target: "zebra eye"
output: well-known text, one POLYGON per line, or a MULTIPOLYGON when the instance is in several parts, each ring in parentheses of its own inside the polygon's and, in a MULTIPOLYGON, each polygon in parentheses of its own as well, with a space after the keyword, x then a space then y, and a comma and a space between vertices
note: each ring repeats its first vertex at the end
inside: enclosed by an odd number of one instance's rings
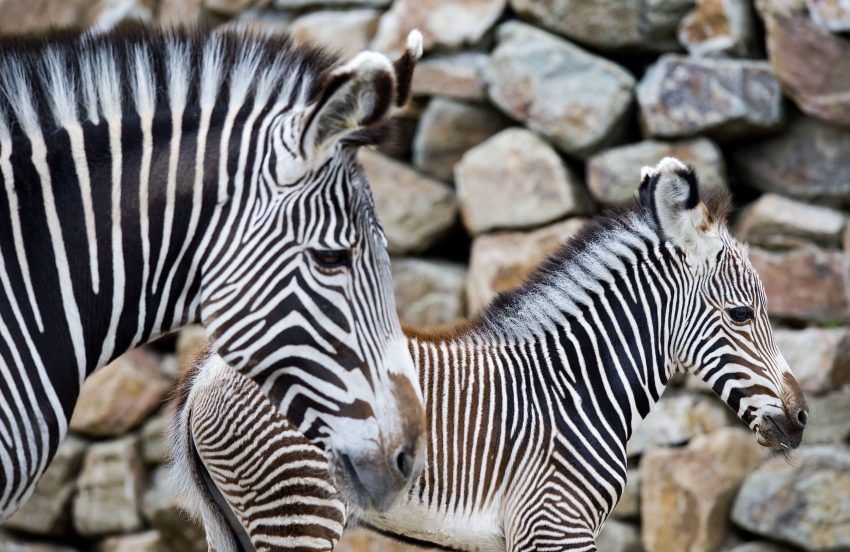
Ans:
POLYGON ((744 306, 727 309, 727 313, 734 322, 741 323, 752 320, 754 317, 754 313, 752 308, 744 306))
POLYGON ((331 270, 349 266, 350 256, 349 252, 346 250, 325 250, 311 249, 310 252, 313 258, 321 269, 331 270))

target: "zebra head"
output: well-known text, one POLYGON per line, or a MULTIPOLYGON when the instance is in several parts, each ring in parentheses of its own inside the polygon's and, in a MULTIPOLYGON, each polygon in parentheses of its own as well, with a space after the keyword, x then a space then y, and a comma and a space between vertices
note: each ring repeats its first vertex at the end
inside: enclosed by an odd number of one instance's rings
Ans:
POLYGON ((421 390, 396 312, 385 235, 377 218, 365 175, 355 156, 360 146, 369 142, 379 124, 385 122, 394 104, 406 102, 413 65, 421 55, 421 35, 413 32, 405 55, 394 64, 383 55, 365 51, 329 74, 311 100, 300 107, 280 104, 260 107, 252 153, 255 167, 233 186, 244 186, 247 202, 236 196, 221 207, 228 213, 241 208, 224 248, 225 252, 203 266, 201 317, 214 350, 231 366, 254 380, 284 415, 312 441, 322 446, 340 469, 341 486, 355 503, 367 508, 386 509, 417 472, 421 462, 424 419, 421 390))
POLYGON ((808 416, 808 408, 800 387, 775 343, 767 309, 767 299, 760 278, 748 259, 748 248, 730 235, 725 222, 728 200, 712 208, 701 200, 697 177, 693 169, 672 158, 665 158, 654 168, 644 168, 640 190, 641 203, 648 208, 671 249, 671 255, 682 269, 668 274, 666 284, 671 309, 681 318, 670 337, 672 371, 685 370, 701 378, 757 434, 759 443, 770 448, 786 449, 799 447, 808 416))

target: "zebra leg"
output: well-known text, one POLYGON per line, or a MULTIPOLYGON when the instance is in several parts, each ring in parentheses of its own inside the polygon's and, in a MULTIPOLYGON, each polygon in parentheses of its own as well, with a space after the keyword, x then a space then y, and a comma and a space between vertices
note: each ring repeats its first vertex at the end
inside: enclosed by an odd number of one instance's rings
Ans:
POLYGON ((197 492, 188 494, 201 509, 211 548, 220 552, 232 550, 290 551, 294 550, 331 551, 341 536, 345 522, 345 507, 332 481, 329 463, 323 451, 311 443, 278 412, 252 381, 238 374, 217 357, 211 357, 202 363, 188 385, 188 393, 172 433, 177 448, 194 445, 194 468, 197 473, 190 481, 197 492))

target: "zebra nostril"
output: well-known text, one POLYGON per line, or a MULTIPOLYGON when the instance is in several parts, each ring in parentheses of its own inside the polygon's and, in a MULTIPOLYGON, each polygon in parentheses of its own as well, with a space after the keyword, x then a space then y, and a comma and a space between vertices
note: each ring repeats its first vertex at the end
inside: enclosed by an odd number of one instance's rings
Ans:
POLYGON ((408 479, 412 473, 414 462, 414 457, 403 447, 397 451, 395 459, 395 466, 397 470, 404 479, 408 479))
POLYGON ((807 423, 808 419, 808 414, 806 410, 804 409, 800 409, 797 414, 796 418, 798 423, 801 427, 805 427, 807 423))

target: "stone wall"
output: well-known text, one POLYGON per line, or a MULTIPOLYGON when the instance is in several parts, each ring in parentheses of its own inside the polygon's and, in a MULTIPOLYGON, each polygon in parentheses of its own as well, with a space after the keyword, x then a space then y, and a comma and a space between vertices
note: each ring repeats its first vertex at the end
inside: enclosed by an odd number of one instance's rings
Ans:
MULTIPOLYGON (((320 40, 348 56, 368 46, 387 52, 398 50, 410 28, 422 29, 427 53, 414 78, 415 102, 401 113, 396 140, 380 150, 362 153, 389 240, 401 317, 416 325, 436 324, 465 316, 523 279, 529 270, 603 208, 632 202, 641 166, 672 154, 697 166, 706 188, 731 190, 739 207, 734 232, 752 244, 751 259, 764 279, 780 347, 798 377, 812 408, 803 449, 786 458, 767 455, 728 410, 695 379, 680 379, 629 443, 631 474, 627 492, 599 539, 602 552, 850 550, 850 225, 850 3, 837 0, 417 0, 0 0, 0 32, 41 31, 48 27, 108 27, 133 19, 166 23, 202 21, 216 25, 246 24, 273 31, 290 30, 298 40, 320 40)), ((165 416, 162 406, 179 366, 178 356, 199 337, 192 328, 171 341, 126 355, 88 380, 66 439, 31 503, 7 523, 0 550, 205 551, 200 529, 180 517, 163 468, 165 416)), ((402 549, 359 530, 346 538, 343 551, 402 549)))

